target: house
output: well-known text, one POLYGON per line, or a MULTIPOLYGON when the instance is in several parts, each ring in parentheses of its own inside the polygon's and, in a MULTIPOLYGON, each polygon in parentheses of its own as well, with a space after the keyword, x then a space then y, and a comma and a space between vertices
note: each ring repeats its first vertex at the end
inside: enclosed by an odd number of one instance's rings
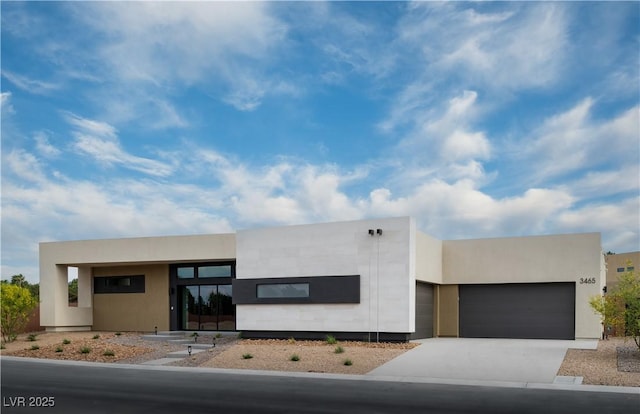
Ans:
POLYGON ((330 333, 340 339, 403 341, 436 336, 463 337, 570 339, 601 337, 600 318, 589 308, 588 297, 601 294, 606 274, 599 233, 594 233, 440 241, 417 230, 414 218, 401 217, 241 230, 230 234, 219 234, 52 242, 40 243, 41 324, 49 331, 90 330, 137 331, 174 330, 241 331, 244 337, 318 338, 330 333), (78 307, 69 307, 67 301, 68 267, 78 268, 78 307))

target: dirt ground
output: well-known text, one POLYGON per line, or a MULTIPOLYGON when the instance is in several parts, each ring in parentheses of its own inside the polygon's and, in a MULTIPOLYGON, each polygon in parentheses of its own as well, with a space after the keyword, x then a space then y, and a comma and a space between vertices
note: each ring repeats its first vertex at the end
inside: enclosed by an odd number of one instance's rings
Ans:
MULTIPOLYGON (((344 342, 332 346, 322 341, 265 340, 241 340, 234 337, 220 339, 217 347, 189 358, 178 359, 170 365, 239 369, 356 374, 364 374, 416 346, 412 343, 404 344, 344 342), (334 351, 338 345, 344 350, 341 354, 334 351), (298 357, 296 362, 291 360, 294 354, 298 357), (351 365, 343 364, 347 359, 351 361, 351 365), (249 354, 252 358, 243 358, 249 354)), ((184 346, 158 341, 149 341, 141 338, 141 333, 129 332, 117 335, 113 332, 77 332, 49 333, 39 332, 35 341, 29 341, 27 334, 20 335, 16 341, 3 345, 7 348, 0 351, 0 355, 113 363, 139 363, 163 357, 168 352, 184 348, 184 346), (82 353, 81 348, 89 348, 90 352, 82 353), (69 340, 70 344, 62 344, 65 339, 69 340)), ((640 387, 640 372, 623 372, 618 370, 618 348, 625 348, 627 356, 631 352, 640 359, 640 352, 635 353, 633 341, 620 338, 612 338, 606 341, 599 341, 598 350, 583 350, 569 349, 557 375, 582 376, 584 384, 640 387)))

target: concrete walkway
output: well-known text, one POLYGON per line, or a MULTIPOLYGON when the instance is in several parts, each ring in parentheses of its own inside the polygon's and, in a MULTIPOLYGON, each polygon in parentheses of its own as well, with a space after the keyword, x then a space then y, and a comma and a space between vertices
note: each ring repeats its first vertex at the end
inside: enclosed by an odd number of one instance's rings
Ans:
POLYGON ((541 383, 553 383, 568 348, 589 349, 596 349, 598 340, 537 340, 503 339, 449 338, 432 338, 418 341, 422 344, 366 374, 372 376, 430 378, 461 380, 476 380, 506 382, 541 383))

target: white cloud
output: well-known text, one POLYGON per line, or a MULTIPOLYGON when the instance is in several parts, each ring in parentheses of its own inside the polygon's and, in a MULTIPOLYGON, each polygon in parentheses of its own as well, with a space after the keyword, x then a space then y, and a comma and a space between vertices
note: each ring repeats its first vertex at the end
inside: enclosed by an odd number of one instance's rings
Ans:
POLYGON ((592 119, 592 114, 595 103, 591 98, 586 98, 567 111, 545 120, 539 128, 524 141, 529 141, 520 155, 528 160, 537 180, 548 179, 572 172, 610 165, 623 169, 628 164, 638 165, 640 161, 640 150, 637 139, 640 135, 640 107, 635 106, 609 119, 599 120, 592 119))
POLYGON ((23 75, 17 74, 3 69, 2 75, 13 84, 17 87, 30 93, 41 95, 45 95, 61 88, 61 85, 53 83, 29 78, 23 75))
POLYGON ((567 43, 567 21, 562 5, 546 3, 542 4, 510 5, 510 10, 493 13, 483 13, 476 10, 477 4, 457 3, 446 5, 430 3, 421 3, 409 11, 399 27, 399 37, 402 41, 419 47, 428 66, 430 76, 456 71, 457 75, 468 81, 479 83, 476 87, 495 89, 502 88, 517 89, 552 85, 557 79, 562 67, 562 59, 567 43))
POLYGON ((91 156, 96 160, 106 166, 117 164, 136 171, 155 176, 165 177, 172 174, 174 168, 166 163, 152 159, 140 157, 130 154, 123 149, 117 136, 117 130, 112 126, 106 123, 98 121, 83 118, 69 112, 66 118, 69 123, 76 127, 76 131, 72 132, 75 139, 73 147, 78 153, 91 156))
POLYGON ((619 252, 640 250, 640 197, 636 195, 615 203, 591 203, 580 208, 565 211, 558 215, 557 222, 558 231, 576 232, 588 230, 592 231, 599 231, 603 233, 603 244, 604 250, 610 250, 619 252))
POLYGON ((12 96, 11 92, 1 92, 0 95, 0 106, 2 113, 7 115, 14 114, 15 110, 12 104, 11 103, 11 96, 12 96))
POLYGON ((117 76, 120 81, 127 83, 135 82, 157 87, 172 85, 214 85, 223 80, 230 89, 229 96, 252 97, 248 100, 242 100, 241 108, 260 104, 262 95, 255 92, 260 79, 245 69, 259 62, 268 64, 272 57, 271 53, 286 33, 286 25, 270 15, 268 3, 228 3, 210 2, 202 3, 136 2, 123 7, 121 3, 101 3, 83 4, 79 9, 82 17, 91 28, 108 35, 104 43, 98 47, 97 53, 117 76), (235 82, 238 77, 249 79, 243 82, 235 82))
POLYGON ((490 159, 492 154, 491 144, 484 132, 475 130, 473 124, 478 115, 477 93, 473 91, 463 91, 462 93, 451 98, 440 108, 422 108, 417 105, 409 110, 410 114, 403 115, 413 118, 408 132, 393 152, 395 160, 391 162, 399 165, 402 173, 399 181, 405 181, 409 187, 416 182, 421 183, 426 179, 437 177, 452 182, 465 178, 471 179, 477 183, 483 182, 486 176, 481 162, 490 159))
MULTIPOLYGON (((21 149, 16 149, 11 151, 7 154, 3 154, 3 166, 8 168, 3 168, 3 175, 10 171, 22 180, 33 183, 41 183, 46 181, 46 178, 40 162, 33 154, 21 149)), ((5 188, 3 188, 3 195, 7 194, 5 188)))
POLYGON ((72 125, 79 129, 83 134, 95 135, 111 139, 118 137, 116 128, 107 123, 84 118, 76 115, 70 112, 64 112, 65 119, 72 125))
POLYGON ((599 198, 622 193, 627 193, 631 192, 640 193, 640 163, 630 163, 614 169, 601 171, 589 171, 584 175, 574 181, 567 184, 566 187, 571 189, 572 193, 583 199, 599 198))
POLYGON ((43 156, 49 158, 54 158, 60 155, 61 151, 56 147, 50 144, 49 137, 47 133, 43 131, 39 131, 34 134, 34 139, 36 143, 36 148, 39 153, 43 156))

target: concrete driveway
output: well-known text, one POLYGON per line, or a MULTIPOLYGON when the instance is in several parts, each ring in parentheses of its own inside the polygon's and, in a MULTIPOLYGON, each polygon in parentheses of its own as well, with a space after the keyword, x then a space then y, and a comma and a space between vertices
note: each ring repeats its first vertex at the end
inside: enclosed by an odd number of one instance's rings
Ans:
POLYGON ((477 380, 507 382, 546 383, 553 383, 568 348, 589 349, 596 349, 598 340, 539 340, 505 339, 447 338, 433 338, 416 341, 422 344, 372 371, 366 375, 381 376, 431 378, 462 380, 477 380))

